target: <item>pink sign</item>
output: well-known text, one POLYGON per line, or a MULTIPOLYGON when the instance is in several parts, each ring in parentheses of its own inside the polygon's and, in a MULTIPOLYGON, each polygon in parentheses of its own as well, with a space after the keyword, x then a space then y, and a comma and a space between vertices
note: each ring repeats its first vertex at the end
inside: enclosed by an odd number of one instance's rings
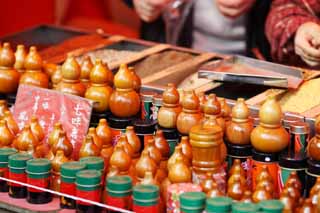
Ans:
POLYGON ((22 129, 30 120, 31 116, 35 115, 38 119, 40 124, 44 130, 46 135, 45 141, 47 141, 48 136, 53 129, 53 127, 56 122, 60 122, 66 132, 69 139, 73 145, 74 148, 73 153, 73 158, 78 159, 79 150, 87 132, 89 126, 92 109, 92 102, 84 98, 72 95, 64 94, 58 91, 46 89, 25 85, 20 85, 18 90, 15 104, 13 112, 14 117, 17 122, 20 129, 22 129))

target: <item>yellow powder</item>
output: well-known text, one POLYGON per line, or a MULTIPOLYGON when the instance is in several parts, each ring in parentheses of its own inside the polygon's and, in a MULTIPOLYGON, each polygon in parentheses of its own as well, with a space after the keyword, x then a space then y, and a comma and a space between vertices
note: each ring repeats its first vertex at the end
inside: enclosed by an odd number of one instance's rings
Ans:
POLYGON ((280 104, 281 106, 283 111, 288 111, 293 112, 302 113, 320 104, 320 78, 316 78, 318 79, 313 79, 306 82, 302 84, 298 90, 294 91, 290 91, 285 94, 280 100, 280 104))

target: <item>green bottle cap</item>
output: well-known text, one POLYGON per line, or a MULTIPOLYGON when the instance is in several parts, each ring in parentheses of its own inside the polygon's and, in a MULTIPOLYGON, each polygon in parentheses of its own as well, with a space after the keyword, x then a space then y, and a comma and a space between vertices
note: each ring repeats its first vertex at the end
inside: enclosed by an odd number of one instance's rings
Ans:
POLYGON ((206 194, 202 192, 186 192, 184 193, 183 193, 179 196, 180 204, 181 209, 186 210, 199 210, 204 209, 206 198, 206 194))
POLYGON ((77 171, 76 178, 76 182, 77 186, 83 187, 85 188, 89 188, 87 189, 92 190, 95 188, 100 185, 101 179, 101 172, 96 170, 83 170, 78 172, 77 171))
POLYGON ((72 183, 73 182, 76 177, 77 172, 78 172, 85 169, 86 167, 86 165, 82 163, 75 161, 71 161, 73 162, 67 162, 61 165, 61 177, 65 180, 71 179, 69 180, 71 181, 73 179, 72 183))
POLYGON ((24 172, 26 167, 27 163, 28 160, 32 159, 32 156, 30 154, 24 153, 15 153, 17 154, 10 155, 9 158, 9 167, 10 169, 21 170, 22 174, 24 172))
POLYGON ((115 195, 124 196, 131 193, 132 189, 132 180, 130 176, 115 176, 107 178, 106 190, 107 190, 109 194, 115 195))
POLYGON ((259 206, 255 204, 251 203, 234 203, 232 206, 232 213, 255 213, 259 211, 259 206))
POLYGON ((9 156, 14 154, 17 153, 17 150, 13 148, 0 148, 0 164, 7 164, 9 160, 9 156))
POLYGON ((206 209, 207 213, 219 213, 230 212, 231 210, 232 203, 232 199, 228 197, 220 196, 222 197, 208 198, 206 201, 206 209))
POLYGON ((259 205, 262 211, 262 212, 271 213, 282 213, 284 206, 284 205, 281 201, 277 200, 264 200, 266 201, 262 201, 257 205, 259 205))
POLYGON ((146 200, 144 201, 158 199, 159 195, 159 187, 155 185, 137 185, 133 187, 133 196, 135 200, 146 200))
POLYGON ((51 168, 51 163, 48 159, 44 158, 39 158, 37 159, 31 159, 27 161, 27 164, 26 171, 28 175, 28 177, 37 179, 49 177, 51 168))
POLYGON ((90 170, 94 169, 100 171, 104 169, 104 159, 101 157, 84 157, 80 159, 80 162, 85 164, 86 165, 86 169, 90 170))

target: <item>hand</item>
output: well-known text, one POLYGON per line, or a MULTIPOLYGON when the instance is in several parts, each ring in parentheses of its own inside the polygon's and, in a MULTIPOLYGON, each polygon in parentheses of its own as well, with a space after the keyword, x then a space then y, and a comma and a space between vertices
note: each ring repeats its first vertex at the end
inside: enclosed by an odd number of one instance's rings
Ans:
POLYGON ((251 9, 251 8, 254 4, 256 0, 216 0, 217 5, 220 12, 225 16, 231 18, 236 18, 247 12, 247 11, 251 9))
POLYGON ((142 20, 146 22, 151 22, 155 20, 160 16, 163 9, 170 0, 133 0, 134 6, 137 13, 142 20))
POLYGON ((300 56, 303 61, 309 65, 314 67, 320 65, 320 25, 317 24, 312 22, 309 22, 302 24, 298 29, 296 33, 294 41, 295 53, 300 56))

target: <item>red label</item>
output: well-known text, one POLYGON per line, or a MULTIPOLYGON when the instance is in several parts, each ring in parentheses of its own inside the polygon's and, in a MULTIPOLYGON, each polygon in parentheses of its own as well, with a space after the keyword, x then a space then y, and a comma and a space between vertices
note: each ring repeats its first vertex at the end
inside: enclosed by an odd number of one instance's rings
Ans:
POLYGON ((130 209, 130 202, 131 198, 130 196, 122 197, 116 197, 108 196, 107 194, 106 203, 106 204, 112 206, 124 209, 130 209))
POLYGON ((54 90, 50 90, 26 85, 20 85, 18 91, 14 108, 13 115, 18 124, 19 128, 22 129, 30 120, 31 116, 36 115, 40 124, 44 130, 46 137, 43 141, 47 142, 47 138, 49 134, 53 129, 53 127, 56 122, 60 122, 66 132, 68 137, 73 145, 73 158, 77 161, 80 148, 89 126, 92 108, 92 104, 89 100, 76 96, 65 94, 54 90))
POLYGON ((60 192, 65 194, 74 195, 76 194, 76 185, 73 183, 71 183, 61 182, 60 187, 60 192))
MULTIPOLYGON (((27 183, 31 185, 47 189, 50 187, 50 180, 49 176, 48 178, 37 179, 34 179, 27 177, 27 183)), ((33 192, 35 192, 40 193, 38 192, 43 192, 42 190, 38 190, 33 188, 28 187, 28 191, 33 192)))
MULTIPOLYGON (((100 190, 88 191, 86 191, 76 190, 76 196, 81 198, 97 202, 100 202, 100 198, 101 198, 100 194, 100 190)), ((83 202, 78 200, 77 203, 77 204, 84 205, 92 205, 86 202, 83 202)))
POLYGON ((6 168, 0 168, 0 176, 6 178, 10 177, 9 176, 9 170, 6 166, 6 168))
MULTIPOLYGON (((28 182, 27 181, 27 175, 24 173, 19 174, 15 173, 13 173, 9 171, 9 179, 17 181, 24 183, 28 182)), ((11 183, 9 181, 9 185, 12 186, 17 187, 21 187, 23 186, 19 184, 11 183)))
POLYGON ((145 212, 152 213, 159 213, 159 206, 158 204, 153 206, 139 206, 134 204, 133 207, 133 211, 137 213, 147 213, 145 212))

